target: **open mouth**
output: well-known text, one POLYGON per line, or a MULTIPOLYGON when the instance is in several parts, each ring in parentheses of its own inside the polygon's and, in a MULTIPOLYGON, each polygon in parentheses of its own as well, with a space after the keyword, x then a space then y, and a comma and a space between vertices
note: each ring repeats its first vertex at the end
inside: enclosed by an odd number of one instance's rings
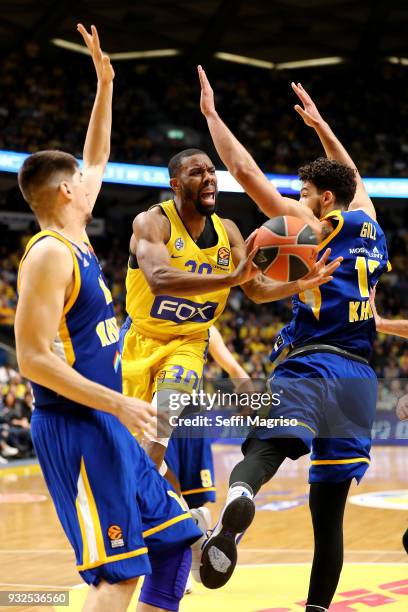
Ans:
POLYGON ((200 199, 203 204, 213 206, 215 203, 215 192, 213 191, 204 191, 200 192, 200 199))

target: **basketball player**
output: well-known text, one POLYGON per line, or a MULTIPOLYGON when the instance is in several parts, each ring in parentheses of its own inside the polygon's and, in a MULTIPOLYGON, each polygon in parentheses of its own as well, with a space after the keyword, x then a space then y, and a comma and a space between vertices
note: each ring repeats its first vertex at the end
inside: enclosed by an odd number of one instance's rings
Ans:
POLYGON ((293 320, 277 337, 272 357, 288 347, 290 351, 285 361, 276 367, 270 384, 272 390, 284 390, 278 414, 299 420, 297 426, 279 427, 269 430, 260 428, 251 433, 243 446, 244 459, 232 471, 226 505, 211 537, 203 550, 201 574, 204 585, 216 588, 226 583, 236 564, 236 535, 248 527, 254 516, 254 497, 262 485, 270 480, 286 457, 295 459, 312 450, 310 476, 310 503, 315 539, 315 549, 306 608, 309 612, 328 608, 336 589, 343 561, 343 514, 351 479, 360 481, 369 465, 370 431, 376 404, 376 377, 368 363, 375 332, 375 324, 369 302, 369 290, 387 267, 388 257, 385 236, 376 220, 375 210, 352 160, 321 116, 312 100, 300 84, 291 86, 304 105, 294 107, 305 122, 316 130, 328 158, 319 159, 302 167, 299 172, 301 183, 300 202, 284 198, 266 178, 253 159, 222 121, 215 109, 213 92, 203 69, 198 67, 201 86, 201 107, 220 158, 244 189, 268 216, 300 215, 313 227, 320 240, 320 249, 330 244, 333 256, 344 256, 343 263, 331 282, 315 291, 301 293, 293 299, 293 320), (356 436, 353 419, 360 425, 364 435, 356 436))
MULTIPOLYGON (((255 249, 247 255, 243 238, 234 222, 216 215, 217 195, 217 179, 213 163, 202 150, 188 149, 173 156, 169 163, 170 185, 175 194, 174 199, 163 202, 138 215, 133 222, 133 233, 130 243, 130 255, 126 283, 126 309, 130 318, 130 325, 123 340, 123 381, 125 394, 151 401, 158 401, 156 395, 160 392, 159 418, 168 405, 168 394, 174 391, 185 393, 197 388, 201 379, 208 348, 208 330, 223 312, 231 286, 241 285, 247 296, 258 303, 285 298, 299 291, 308 290, 331 280, 331 274, 340 264, 339 258, 326 267, 329 250, 324 254, 321 264, 301 280, 288 283, 275 282, 261 275, 252 261, 255 249)), ((170 433, 168 429, 165 434, 143 443, 159 469, 166 470, 162 464, 170 433)))
MULTIPOLYGON (((394 335, 404 338, 408 338, 408 320, 404 319, 385 319, 378 314, 375 302, 375 286, 370 293, 370 302, 375 321, 377 332, 394 335)), ((403 395, 405 396, 400 397, 397 404, 396 413, 400 420, 408 420, 408 394, 403 395)), ((408 528, 404 533, 402 541, 405 550, 408 554, 408 528)))
POLYGON ((155 410, 142 400, 123 396, 117 326, 111 296, 98 261, 86 237, 85 228, 92 218, 92 210, 99 192, 110 149, 111 111, 114 72, 107 56, 102 54, 96 29, 92 26, 92 35, 79 25, 79 29, 92 56, 98 79, 97 92, 84 146, 82 173, 73 155, 59 151, 42 151, 29 156, 22 165, 18 178, 21 191, 34 213, 41 229, 28 243, 20 265, 18 282, 19 296, 15 325, 17 355, 21 373, 32 381, 36 404, 31 423, 33 441, 46 482, 62 525, 76 555, 77 569, 90 587, 84 609, 97 612, 126 611, 139 575, 146 575, 140 598, 139 610, 178 610, 191 562, 191 545, 201 534, 190 514, 183 509, 178 498, 129 431, 153 431, 155 410))
MULTIPOLYGON (((203 437, 190 437, 192 438, 174 436, 170 438, 165 457, 167 467, 176 477, 180 487, 180 492, 190 508, 198 509, 208 502, 216 502, 216 489, 214 485, 214 468, 211 447, 211 438, 205 436, 205 431, 203 437)), ((213 324, 209 331, 208 352, 214 360, 229 376, 234 383, 238 386, 237 391, 242 393, 244 385, 251 385, 249 376, 236 360, 224 342, 219 330, 213 324)))
MULTIPOLYGON (((203 437, 191 437, 171 436, 165 455, 165 462, 167 466, 166 478, 171 482, 184 498, 196 521, 205 534, 211 525, 211 515, 206 503, 216 501, 216 493, 213 456, 212 449, 212 439, 206 436, 204 431, 203 437)), ((253 392, 252 384, 249 376, 235 358, 225 344, 221 335, 217 328, 213 324, 209 331, 208 352, 214 360, 229 376, 234 383, 237 392, 253 392)), ((200 556, 197 554, 197 564, 192 569, 193 577, 200 582, 200 556)), ((186 586, 186 593, 191 593, 193 589, 191 580, 189 579, 186 586)))

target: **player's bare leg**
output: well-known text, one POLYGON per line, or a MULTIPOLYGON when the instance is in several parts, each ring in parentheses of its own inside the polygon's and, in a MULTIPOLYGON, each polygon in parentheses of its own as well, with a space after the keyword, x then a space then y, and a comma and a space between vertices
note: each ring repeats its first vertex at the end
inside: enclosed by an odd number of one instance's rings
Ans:
MULTIPOLYGON (((113 609, 116 612, 126 612, 137 584, 138 578, 137 578, 114 584, 110 584, 105 581, 101 581, 97 587, 91 586, 89 589, 88 594, 83 607, 83 612, 112 612, 113 609)), ((156 608, 151 608, 151 610, 156 610, 156 608)))

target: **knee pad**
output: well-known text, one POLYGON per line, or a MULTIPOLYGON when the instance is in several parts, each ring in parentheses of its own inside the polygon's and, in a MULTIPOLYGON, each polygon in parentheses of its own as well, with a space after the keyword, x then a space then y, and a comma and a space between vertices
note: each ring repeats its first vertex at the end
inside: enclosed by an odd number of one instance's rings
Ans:
POLYGON ((140 601, 155 607, 162 608, 176 612, 179 610, 179 604, 184 594, 186 584, 191 566, 191 561, 192 555, 190 547, 176 550, 165 551, 151 559, 152 573, 145 577, 139 599, 140 601))

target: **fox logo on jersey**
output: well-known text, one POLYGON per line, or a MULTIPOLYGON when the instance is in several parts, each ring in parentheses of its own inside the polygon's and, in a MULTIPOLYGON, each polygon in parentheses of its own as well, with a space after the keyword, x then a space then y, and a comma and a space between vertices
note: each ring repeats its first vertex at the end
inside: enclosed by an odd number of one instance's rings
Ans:
POLYGON ((170 296, 157 296, 154 301, 150 314, 151 317, 162 319, 178 323, 190 322, 199 323, 203 323, 213 319, 218 303, 209 301, 202 303, 198 303, 187 299, 170 296))

